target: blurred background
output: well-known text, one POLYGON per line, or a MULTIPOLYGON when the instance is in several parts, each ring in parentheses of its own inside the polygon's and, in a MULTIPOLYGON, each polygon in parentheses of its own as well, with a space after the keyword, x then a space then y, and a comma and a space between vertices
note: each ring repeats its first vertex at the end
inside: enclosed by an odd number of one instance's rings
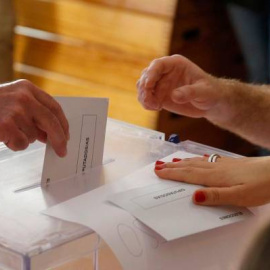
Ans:
MULTIPOLYGON (((136 82, 139 78, 142 70, 155 58, 173 54, 181 54, 189 58, 212 75, 259 83, 269 83, 269 21, 269 6, 266 0, 113 0, 0 0, 0 82, 6 82, 15 79, 24 78, 31 81, 52 95, 110 97, 109 117, 141 126, 165 132, 167 137, 173 133, 179 134, 182 141, 188 139, 245 155, 261 155, 262 150, 231 134, 214 126, 203 119, 193 119, 176 115, 165 111, 153 112, 144 110, 137 101, 136 82)), ((121 269, 110 248, 103 248, 100 252, 101 269, 121 269)), ((57 269, 91 269, 91 257, 89 256, 57 269)))
POLYGON ((168 136, 173 133, 179 133, 181 140, 192 140, 245 155, 254 155, 259 153, 258 148, 229 133, 214 126, 203 119, 192 119, 167 112, 152 112, 144 110, 137 101, 136 82, 139 78, 142 70, 155 58, 173 54, 181 54, 189 58, 205 70, 215 76, 228 77, 252 82, 267 83, 269 74, 267 65, 269 61, 268 48, 267 44, 269 33, 266 8, 264 0, 248 1, 183 0, 13 0, 0 0, 0 81, 4 82, 12 79, 25 78, 31 81, 52 95, 110 97, 109 117, 145 127, 162 131, 168 136))

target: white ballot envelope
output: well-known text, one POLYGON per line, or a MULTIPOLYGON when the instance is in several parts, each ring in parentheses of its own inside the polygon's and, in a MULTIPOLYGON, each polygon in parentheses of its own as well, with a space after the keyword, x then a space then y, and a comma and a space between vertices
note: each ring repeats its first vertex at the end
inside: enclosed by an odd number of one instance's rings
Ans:
MULTIPOLYGON (((239 207, 231 207, 227 206, 223 207, 197 206, 192 201, 192 194, 198 189, 203 187, 201 186, 173 181, 161 180, 155 175, 152 168, 145 167, 143 176, 140 170, 137 178, 144 178, 146 183, 152 182, 152 184, 143 187, 132 189, 110 196, 107 200, 124 209, 163 237, 168 241, 207 230, 222 226, 243 220, 252 215, 248 209, 239 207)), ((170 161, 173 156, 181 156, 181 151, 172 156, 166 161, 170 161)), ((137 171, 132 177, 136 179, 137 171)))
POLYGON ((44 161, 41 183, 42 186, 48 185, 51 182, 67 178, 77 174, 83 173, 90 168, 102 165, 105 135, 107 117, 108 107, 108 98, 69 97, 56 97, 56 99, 60 104, 69 122, 70 138, 67 147, 67 156, 63 158, 59 158, 54 151, 49 143, 47 143, 44 161))

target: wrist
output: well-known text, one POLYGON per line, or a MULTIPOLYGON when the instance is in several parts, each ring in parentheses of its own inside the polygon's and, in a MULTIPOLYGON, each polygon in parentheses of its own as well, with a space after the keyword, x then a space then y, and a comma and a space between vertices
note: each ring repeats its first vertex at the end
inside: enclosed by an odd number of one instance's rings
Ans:
POLYGON ((244 99, 245 95, 244 91, 246 91, 249 86, 236 80, 216 78, 212 78, 212 84, 213 90, 216 94, 216 100, 215 104, 207 113, 205 118, 211 122, 220 126, 226 126, 233 122, 241 109, 243 102, 245 103, 244 99))

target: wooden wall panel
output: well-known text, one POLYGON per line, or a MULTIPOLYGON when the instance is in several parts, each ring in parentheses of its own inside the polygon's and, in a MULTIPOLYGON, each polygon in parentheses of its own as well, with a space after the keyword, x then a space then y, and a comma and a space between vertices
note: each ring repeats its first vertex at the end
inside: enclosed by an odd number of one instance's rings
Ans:
POLYGON ((15 60, 17 62, 47 70, 48 70, 97 83, 121 89, 136 92, 136 82, 139 78, 142 70, 150 63, 151 59, 150 57, 139 57, 136 55, 114 50, 106 46, 99 46, 95 44, 78 42, 74 43, 58 42, 35 38, 24 35, 17 35, 16 39, 15 60), (27 51, 28 53, 23 53, 27 51))
POLYGON ((145 0, 141 1, 135 0, 124 0, 126 1, 120 0, 81 0, 88 3, 90 3, 89 2, 106 5, 123 9, 128 10, 151 14, 152 15, 165 16, 170 18, 174 18, 177 2, 177 0, 145 0))
POLYGON ((163 16, 171 18, 174 18, 176 15, 181 17, 186 16, 195 16, 199 15, 203 12, 210 12, 219 11, 222 4, 220 1, 212 0, 142 0, 144 1, 136 0, 124 0, 126 1, 120 0, 80 0, 88 3, 90 2, 99 4, 108 5, 114 7, 145 13, 152 15, 159 16, 163 16))
POLYGON ((99 5, 91 2, 87 3, 79 0, 60 0, 56 1, 50 0, 46 1, 36 0, 15 0, 18 17, 18 24, 21 25, 79 39, 98 44, 112 47, 130 53, 140 54, 155 57, 167 54, 169 49, 172 26, 171 20, 167 18, 162 18, 125 10, 113 8, 109 6, 99 5))
POLYGON ((15 61, 19 64, 16 73, 17 78, 26 78, 31 80, 43 89, 52 94, 71 95, 79 95, 107 97, 111 98, 110 117, 151 128, 156 128, 157 112, 146 112, 137 101, 136 83, 140 76, 141 72, 150 62, 154 58, 166 55, 169 50, 174 17, 177 0, 156 0, 154 6, 151 0, 140 1, 134 0, 45 0, 14 0, 17 14, 17 21, 15 45, 15 61))
POLYGON ((135 94, 131 92, 115 88, 107 87, 103 85, 93 83, 52 72, 18 64, 15 67, 16 78, 26 78, 45 90, 50 94, 56 96, 77 96, 106 97, 110 99, 109 112, 109 117, 136 124, 142 126, 152 128, 156 128, 157 114, 154 112, 144 110, 138 102, 135 94))

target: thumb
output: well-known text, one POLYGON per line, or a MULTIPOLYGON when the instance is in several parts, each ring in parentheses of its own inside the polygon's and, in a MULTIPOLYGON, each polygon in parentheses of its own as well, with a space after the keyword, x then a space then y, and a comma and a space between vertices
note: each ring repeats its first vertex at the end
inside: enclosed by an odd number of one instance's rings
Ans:
POLYGON ((173 101, 174 102, 178 104, 192 103, 194 105, 199 109, 204 110, 206 110, 212 107, 216 102, 218 98, 217 95, 217 91, 214 91, 212 87, 208 86, 207 86, 203 83, 198 83, 196 84, 183 86, 179 88, 173 90, 172 93, 171 97, 173 101))
POLYGON ((231 187, 213 188, 208 188, 197 190, 193 195, 193 202, 198 205, 206 205, 210 206, 219 205, 226 205, 241 206, 245 206, 242 197, 243 191, 241 186, 235 186, 231 187))

